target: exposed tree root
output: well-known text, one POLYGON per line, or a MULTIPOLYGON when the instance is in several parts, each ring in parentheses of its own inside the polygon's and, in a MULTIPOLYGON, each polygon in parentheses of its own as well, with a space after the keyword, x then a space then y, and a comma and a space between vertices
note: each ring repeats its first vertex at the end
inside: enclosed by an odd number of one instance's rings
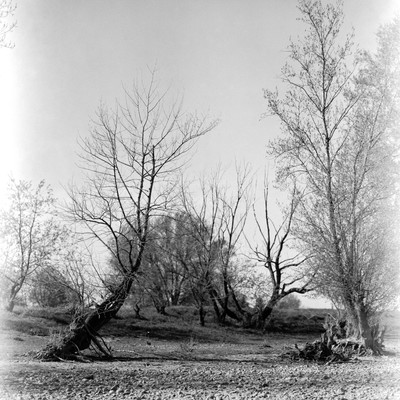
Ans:
POLYGON ((70 325, 69 330, 61 339, 54 343, 51 343, 35 355, 35 358, 42 360, 52 360, 56 361, 63 360, 76 359, 77 355, 81 357, 81 352, 91 346, 102 355, 108 358, 113 358, 111 350, 104 341, 99 334, 100 329, 111 320, 116 317, 117 313, 123 304, 129 292, 133 277, 127 276, 110 294, 104 301, 95 308, 76 316, 70 325))
POLYGON ((288 358, 293 361, 297 361, 302 360, 320 362, 328 363, 341 362, 348 362, 355 354, 360 355, 360 351, 354 350, 354 348, 362 349, 357 343, 350 346, 346 345, 342 346, 341 344, 329 345, 323 340, 319 340, 312 343, 306 343, 302 349, 296 343, 295 349, 284 353, 280 356, 283 358, 288 358))
MULTIPOLYGON (((74 343, 74 331, 72 331, 59 341, 57 342, 48 344, 45 348, 34 354, 34 358, 44 361, 66 361, 71 360, 85 362, 91 362, 81 353, 79 345, 74 343)), ((90 344, 86 347, 92 347, 99 354, 110 359, 113 357, 110 347, 106 344, 104 340, 98 333, 96 334, 91 333, 89 329, 85 325, 85 337, 87 337, 86 341, 90 340, 90 344)), ((79 340, 82 346, 82 341, 83 335, 81 331, 79 331, 79 340)))
POLYGON ((283 358, 288 358, 293 361, 304 360, 328 363, 337 362, 345 362, 356 356, 371 355, 379 355, 383 353, 383 337, 385 330, 380 329, 378 325, 374 326, 372 331, 374 342, 373 348, 366 347, 362 338, 359 339, 346 337, 349 333, 346 325, 346 321, 338 320, 331 318, 327 318, 324 324, 325 332, 321 335, 321 339, 310 343, 306 343, 303 348, 299 348, 296 343, 295 348, 280 355, 283 358))

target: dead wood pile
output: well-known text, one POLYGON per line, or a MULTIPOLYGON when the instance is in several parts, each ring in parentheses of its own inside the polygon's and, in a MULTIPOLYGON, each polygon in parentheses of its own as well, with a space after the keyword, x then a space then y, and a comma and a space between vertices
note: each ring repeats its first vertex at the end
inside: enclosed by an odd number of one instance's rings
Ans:
MULTIPOLYGON (((358 340, 347 336, 349 332, 346 329, 346 322, 342 320, 337 320, 332 317, 327 317, 324 324, 325 331, 321 336, 320 340, 317 340, 311 343, 307 343, 301 348, 296 343, 295 348, 281 354, 281 358, 287 358, 293 361, 305 360, 328 363, 337 362, 346 362, 356 356, 361 356, 369 354, 370 350, 366 349, 364 345, 358 340)), ((379 344, 381 349, 383 349, 383 337, 384 331, 379 330, 379 344)))

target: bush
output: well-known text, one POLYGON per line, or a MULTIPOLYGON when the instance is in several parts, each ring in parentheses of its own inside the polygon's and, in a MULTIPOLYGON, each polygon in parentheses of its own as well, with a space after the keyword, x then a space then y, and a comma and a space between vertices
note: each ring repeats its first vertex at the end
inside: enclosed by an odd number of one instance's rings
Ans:
POLYGON ((74 303, 78 300, 71 289, 70 289, 67 281, 61 273, 51 267, 48 267, 37 272, 37 273, 32 282, 33 286, 30 292, 30 300, 32 301, 41 307, 56 307, 65 305, 70 303, 74 303))
POLYGON ((295 295, 293 294, 289 294, 289 295, 280 300, 278 304, 277 305, 277 309, 299 309, 301 304, 301 302, 299 298, 295 295))

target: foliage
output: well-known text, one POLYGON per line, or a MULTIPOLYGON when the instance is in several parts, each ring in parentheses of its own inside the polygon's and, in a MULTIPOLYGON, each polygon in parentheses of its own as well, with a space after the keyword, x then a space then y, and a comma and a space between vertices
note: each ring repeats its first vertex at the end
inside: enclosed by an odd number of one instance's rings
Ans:
POLYGON ((15 299, 23 287, 36 272, 49 266, 61 249, 61 245, 66 233, 57 220, 55 210, 55 199, 52 194, 51 188, 42 181, 35 188, 31 182, 11 180, 9 186, 9 196, 10 204, 8 209, 2 211, 0 215, 1 225, 1 235, 3 239, 4 255, 1 266, 1 273, 8 286, 8 303, 7 308, 11 311, 14 306, 15 299))
POLYGON ((299 309, 301 305, 301 301, 298 297, 293 294, 291 294, 281 299, 277 305, 277 309, 299 309))
MULTIPOLYGON (((176 212, 154 218, 151 222, 147 248, 143 255, 143 268, 135 276, 134 290, 144 305, 149 297, 159 313, 164 313, 167 306, 181 304, 196 304, 199 310, 200 322, 204 324, 204 314, 206 305, 212 305, 217 319, 222 323, 226 316, 236 319, 241 319, 232 310, 235 296, 242 297, 238 293, 234 293, 236 287, 240 286, 237 269, 239 264, 236 256, 237 244, 242 233, 247 213, 247 205, 246 193, 248 189, 247 176, 249 171, 237 169, 237 191, 231 198, 227 189, 222 186, 219 172, 209 180, 200 182, 200 201, 194 199, 189 192, 191 188, 187 186, 181 188, 181 205, 176 207, 176 212)), ((118 265, 116 259, 111 259, 112 270, 118 270, 118 265)), ((124 248, 122 238, 120 248, 124 248)))
MULTIPOLYGON (((131 299, 136 305, 147 305, 152 303, 160 313, 164 313, 167 306, 181 304, 185 299, 187 303, 189 294, 188 281, 188 272, 187 265, 194 252, 194 247, 186 233, 186 217, 181 213, 175 214, 168 214, 155 218, 151 221, 151 225, 148 244, 143 256, 142 267, 135 276, 135 280, 133 284, 131 299)), ((118 261, 113 257, 110 261, 111 269, 118 275, 118 261)), ((120 243, 120 249, 124 249, 124 244, 120 243)), ((117 280, 117 276, 112 279, 117 280)))
MULTIPOLYGON (((282 70, 282 80, 288 90, 282 99, 276 92, 265 91, 269 112, 281 119, 283 136, 270 145, 271 152, 278 160, 278 180, 285 185, 295 184, 299 194, 299 208, 295 229, 301 251, 309 257, 310 270, 320 291, 340 306, 346 308, 348 318, 360 338, 370 347, 374 346, 371 331, 371 324, 377 312, 393 298, 398 275, 393 247, 394 226, 387 223, 394 208, 395 190, 395 147, 390 139, 395 113, 393 94, 388 90, 390 79, 381 63, 390 62, 399 63, 390 57, 369 58, 373 63, 362 57, 355 57, 352 34, 342 39, 343 12, 340 5, 328 4, 324 7, 320 1, 303 0, 299 4, 301 19, 307 27, 305 36, 289 46, 289 60, 282 70)), ((393 47, 380 45, 380 50, 393 47)))
POLYGON ((30 292, 30 299, 38 305, 42 307, 56 307, 65 305, 71 302, 74 302, 72 294, 68 287, 68 283, 63 275, 58 271, 50 266, 48 266, 36 272, 31 282, 32 288, 30 292))
POLYGON ((186 233, 186 225, 187 223, 185 215, 181 213, 177 213, 172 215, 166 215, 155 220, 152 229, 152 239, 145 256, 146 267, 143 276, 140 276, 140 280, 153 302, 159 312, 164 313, 167 306, 182 304, 183 300, 188 297, 189 293, 188 280, 188 270, 187 265, 194 253, 193 244, 186 233))

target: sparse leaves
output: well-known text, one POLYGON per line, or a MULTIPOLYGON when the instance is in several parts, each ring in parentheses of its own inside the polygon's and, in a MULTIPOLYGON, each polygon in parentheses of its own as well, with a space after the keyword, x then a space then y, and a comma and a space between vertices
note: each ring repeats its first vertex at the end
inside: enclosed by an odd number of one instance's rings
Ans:
POLYGON ((8 283, 9 292, 8 299, 8 307, 11 311, 16 297, 29 278, 39 269, 48 266, 55 255, 60 252, 62 239, 66 234, 57 221, 54 205, 55 201, 51 188, 41 181, 35 188, 31 182, 11 180, 9 186, 9 193, 10 205, 8 209, 1 212, 0 219, 2 221, 1 228, 5 257, 2 262, 1 271, 3 277, 8 283))
POLYGON ((398 20, 381 31, 379 37, 392 40, 393 46, 381 40, 377 56, 359 56, 354 49, 352 35, 342 36, 343 16, 342 3, 323 5, 321 1, 301 0, 299 7, 301 19, 307 26, 305 37, 289 45, 290 59, 282 70, 282 81, 287 90, 283 98, 269 91, 265 91, 269 112, 280 119, 284 136, 271 143, 270 152, 278 158, 278 179, 281 183, 297 185, 303 193, 298 205, 298 214, 294 222, 295 233, 302 251, 311 256, 309 263, 320 291, 347 309, 349 319, 358 330, 358 335, 368 342, 367 347, 373 346, 370 322, 379 307, 392 299, 398 275, 395 271, 395 257, 391 256, 393 230, 386 222, 385 213, 393 212, 393 199, 397 196, 395 179, 396 147, 391 139, 395 131, 396 101, 395 92, 389 89, 388 82, 393 82, 392 69, 400 62, 394 44, 398 39, 398 20))

